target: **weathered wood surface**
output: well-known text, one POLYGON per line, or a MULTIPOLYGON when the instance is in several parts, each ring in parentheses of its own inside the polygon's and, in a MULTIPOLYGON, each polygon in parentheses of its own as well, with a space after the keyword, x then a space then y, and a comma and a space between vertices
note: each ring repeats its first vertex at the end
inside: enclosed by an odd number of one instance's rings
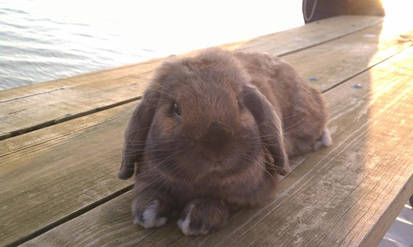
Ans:
POLYGON ((135 102, 121 107, 117 107, 33 132, 0 142, 0 246, 15 241, 53 224, 94 204, 132 184, 132 181, 123 181, 116 178, 123 138, 122 133, 135 102))
POLYGON ((402 35, 394 30, 380 24, 349 35, 333 42, 329 42, 295 53, 282 57, 295 67, 302 77, 310 81, 313 86, 321 91, 324 91, 335 86, 345 78, 349 78, 360 73, 398 53, 413 44, 413 26, 405 28, 402 35), (411 37, 407 39, 401 37, 411 37), (333 67, 331 63, 334 63, 333 67))
MULTIPOLYGON (((37 231, 50 227, 69 217, 79 213, 130 185, 132 182, 123 182, 116 179, 115 175, 119 164, 122 135, 125 123, 131 112, 135 102, 79 118, 63 123, 0 142, 0 206, 0 245, 24 238, 37 231)), ((380 26, 377 25, 359 32, 284 57, 294 65, 304 77, 317 77, 317 81, 311 82, 316 86, 325 83, 320 89, 331 87, 368 68, 372 62, 376 63, 398 52, 410 43, 397 38, 389 39, 387 45, 383 42, 377 45, 380 26), (371 61, 365 57, 371 57, 375 54, 371 61), (335 51, 329 54, 326 50, 335 51), (313 66, 313 70, 306 69, 313 66), (368 37, 362 36, 370 33, 368 37), (376 34, 375 38, 370 34, 376 34), (299 56, 300 52, 305 55, 299 56)), ((180 237, 174 226, 169 229, 177 235, 161 235, 164 241, 170 241, 169 237, 180 237)), ((124 211, 129 221, 129 205, 124 211)), ((132 235, 131 241, 137 241, 132 235)), ((154 241, 151 237, 146 240, 154 241)), ((134 227, 132 232, 137 232, 134 227)))
POLYGON ((176 246, 352 246, 376 246, 384 232, 390 225, 413 191, 413 157, 409 148, 413 143, 413 48, 410 49, 336 87, 325 94, 331 110, 329 125, 336 143, 332 147, 294 161, 301 164, 280 183, 278 195, 272 202, 261 208, 240 211, 232 218, 227 226, 219 232, 205 237, 190 238, 182 236, 173 221, 160 229, 146 230, 132 225, 129 210, 132 191, 120 196, 24 244, 24 246, 176 246))
POLYGON ((236 229, 236 234, 231 234, 219 239, 212 238, 205 243, 219 243, 225 246, 229 244, 245 246, 250 244, 276 246, 375 246, 383 235, 375 235, 382 229, 387 229, 413 190, 413 157, 407 148, 413 144, 413 126, 411 122, 413 105, 413 52, 411 48, 409 51, 328 92, 326 97, 335 101, 331 103, 332 115, 330 123, 335 139, 335 145, 324 155, 320 153, 308 158, 313 160, 296 169, 284 182, 280 189, 284 192, 274 204, 258 213, 255 217, 236 229), (354 84, 360 84, 363 88, 358 90, 353 88, 354 84), (352 95, 346 95, 348 91, 353 91, 352 95), (320 161, 315 157, 322 155, 320 161))
MULTIPOLYGON (((111 106, 135 100, 139 97, 146 85, 154 68, 159 65, 162 59, 157 59, 147 62, 73 77, 69 78, 32 85, 21 88, 0 91, 0 140, 23 133, 104 109, 111 106)), ((324 20, 290 30, 266 36, 249 41, 235 43, 222 46, 231 49, 241 48, 246 50, 265 51, 278 55, 289 53, 325 42, 383 22, 381 17, 355 16, 343 16, 324 20)))
MULTIPOLYGON (((0 238, 5 242, 15 241, 42 229, 47 228, 69 215, 75 214, 94 202, 106 197, 126 187, 132 183, 118 181, 115 176, 119 162, 122 137, 125 125, 136 102, 112 108, 20 136, 4 140, 0 145, 0 204, 5 205, 3 212, 5 216, 0 220, 0 226, 6 230, 0 231, 0 238), (30 211, 24 209, 30 207, 30 211)), ((381 26, 377 25, 360 32, 355 33, 339 39, 286 56, 287 60, 292 63, 304 77, 311 76, 318 78, 313 84, 323 89, 331 87, 370 67, 368 59, 381 50, 386 51, 386 56, 378 57, 375 62, 388 57, 386 45, 377 45, 378 36, 381 30, 381 26), (375 38, 362 38, 366 34, 375 34, 375 38), (315 70, 308 69, 315 66, 315 70), (308 56, 315 59, 306 59, 308 56), (349 63, 348 68, 343 69, 349 63), (348 49, 350 47, 359 49, 348 49)), ((405 46, 405 42, 399 42, 397 37, 388 43, 397 46, 390 54, 394 54, 405 46)))

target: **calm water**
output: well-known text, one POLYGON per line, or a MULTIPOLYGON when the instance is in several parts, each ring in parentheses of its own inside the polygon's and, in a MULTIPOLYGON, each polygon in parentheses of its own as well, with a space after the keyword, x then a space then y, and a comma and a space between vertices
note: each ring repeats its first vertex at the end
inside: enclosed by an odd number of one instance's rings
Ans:
POLYGON ((121 0, 114 1, 78 0, 67 1, 49 0, 0 0, 0 90, 36 83, 116 66, 134 63, 152 58, 170 55, 196 49, 249 38, 290 28, 302 24, 301 12, 301 0, 287 1, 279 1, 282 5, 277 5, 277 1, 252 1, 241 4, 236 1, 201 1, 143 1, 121 0))
MULTIPOLYGON (((60 0, 0 0, 0 90, 46 81, 116 66, 124 65, 158 57, 250 38, 291 28, 303 24, 301 12, 301 0, 241 1, 228 0, 224 1, 215 0, 205 1, 178 0, 170 1, 153 0, 149 1, 123 0, 112 1, 80 0, 64 1, 60 0)), ((398 217, 411 225, 400 227, 396 221, 379 246, 385 246, 388 239, 400 246, 411 241, 406 234, 400 234, 411 228, 413 212, 410 208, 403 218, 403 213, 398 217)), ((411 7, 406 7, 410 0, 405 0, 404 5, 398 4, 390 6, 393 1, 387 1, 389 7, 400 7, 395 16, 410 17, 411 7)), ((407 22, 405 17, 400 23, 407 22)), ((386 7, 388 17, 390 13, 386 7)))

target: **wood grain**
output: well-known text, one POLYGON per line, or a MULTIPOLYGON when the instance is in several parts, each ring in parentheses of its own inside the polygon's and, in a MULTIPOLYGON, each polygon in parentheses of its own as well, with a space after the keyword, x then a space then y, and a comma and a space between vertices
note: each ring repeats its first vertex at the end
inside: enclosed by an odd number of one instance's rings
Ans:
MULTIPOLYGON (((92 113, 111 106, 135 100, 140 96, 148 81, 154 68, 158 66, 164 59, 156 59, 147 62, 86 74, 64 79, 47 82, 8 90, 0 91, 0 140, 57 123, 92 113)), ((253 40, 224 45, 223 47, 229 49, 243 48, 247 50, 266 51, 278 55, 284 54, 299 50, 340 37, 382 22, 382 17, 352 16, 343 16, 324 20, 286 31, 261 37, 253 40)))
POLYGON ((58 221, 131 185, 132 181, 124 181, 117 179, 116 175, 120 160, 123 130, 136 103, 131 103, 120 107, 117 107, 23 135, 0 142, 0 246, 18 240, 58 221))
MULTIPOLYGON (((292 64, 302 77, 311 83, 313 86, 321 91, 325 91, 335 86, 341 82, 364 71, 398 53, 413 44, 413 40, 403 39, 394 29, 390 29, 380 24, 349 35, 345 37, 313 47, 299 52, 284 56, 283 59, 292 64)), ((403 36, 413 37, 413 27, 407 27, 402 31, 403 36)))
POLYGON ((374 236, 374 241, 379 241, 382 237, 377 229, 389 227, 394 218, 408 198, 408 194, 413 192, 412 172, 413 168, 412 157, 407 148, 413 141, 412 125, 407 123, 412 116, 413 92, 413 74, 410 68, 413 66, 412 49, 330 91, 325 95, 332 108, 332 117, 329 124, 336 142, 330 150, 314 154, 281 183, 279 197, 270 205, 248 215, 244 221, 231 226, 229 230, 202 240, 206 246, 218 245, 223 246, 246 246, 250 245, 263 246, 357 246, 364 241, 364 236, 374 236), (376 224, 378 220, 387 218, 384 226, 376 224), (359 83, 362 89, 352 88, 359 83))
MULTIPOLYGON (((0 213, 8 216, 0 219, 0 245, 26 237, 57 222, 130 185, 130 182, 119 182, 115 176, 119 162, 123 129, 132 109, 136 103, 130 103, 125 105, 82 117, 0 142, 0 204, 5 206, 0 213), (89 197, 84 198, 85 194, 89 197)), ((314 76, 321 79, 312 82, 315 86, 323 84, 333 86, 366 69, 371 65, 367 57, 375 56, 371 59, 375 63, 387 58, 407 46, 409 42, 401 42, 394 34, 384 43, 376 44, 382 30, 380 24, 359 32, 284 57, 295 66, 303 76, 314 76), (365 34, 370 34, 368 39, 364 38, 365 34), (315 59, 305 59, 311 56, 315 59), (329 84, 324 81, 330 80, 329 84)), ((117 79, 111 78, 109 72, 108 81, 117 79)), ((152 66, 152 62, 148 62, 148 67, 152 66)), ((167 237, 163 240, 168 241, 167 237)))
POLYGON ((232 218, 227 226, 219 232, 205 237, 191 238, 183 237, 173 222, 157 230, 144 230, 131 225, 131 219, 127 217, 132 193, 131 191, 56 228, 26 243, 25 246, 101 246, 104 242, 105 246, 162 246, 166 244, 178 246, 188 245, 200 246, 356 246, 360 244, 370 246, 379 240, 384 229, 390 225, 395 214, 413 192, 413 156, 408 148, 413 145, 413 70, 413 48, 408 50, 336 87, 325 94, 326 99, 330 106, 331 117, 329 124, 335 143, 332 147, 295 160, 300 165, 279 184, 279 192, 274 201, 261 208, 241 211, 232 218))
MULTIPOLYGON (((9 215, 0 220, 0 226, 8 228, 2 234, 9 236, 4 241, 13 241, 20 239, 48 226, 115 192, 127 186, 131 183, 120 183, 115 177, 117 167, 119 163, 122 135, 125 124, 135 103, 131 103, 121 107, 117 107, 94 114, 76 119, 27 134, 9 139, 0 143, 0 185, 4 185, 0 192, 0 202, 5 203, 4 215, 9 215), (80 199, 83 193, 93 193, 91 197, 86 200, 80 199), (41 177, 32 176, 37 170, 46 171, 41 177), (104 186, 100 186, 95 183, 99 177, 103 181, 104 186), (85 170, 93 170, 93 176, 81 172, 85 170), (49 202, 48 194, 53 194, 53 203, 49 202), (91 150, 96 150, 96 154, 90 154, 91 150), (45 193, 34 193, 42 190, 45 193), (22 210, 30 207, 30 211, 22 210), (31 204, 27 201, 36 202, 31 204)), ((363 57, 372 57, 377 50, 386 52, 386 56, 377 56, 375 63, 390 56, 385 49, 379 49, 375 43, 381 30, 381 26, 377 25, 361 32, 352 34, 336 40, 284 57, 289 61, 295 64, 300 73, 306 76, 314 76, 321 79, 311 83, 319 86, 332 76, 329 86, 343 81, 369 67, 368 60, 363 57), (370 34, 375 33, 376 39, 362 39, 366 33, 370 34), (343 70, 343 61, 350 60, 352 65, 343 70), (321 69, 307 70, 308 67, 315 67, 323 64, 324 71, 321 69), (300 57, 315 57, 315 59, 300 59, 300 57), (346 51, 348 47, 358 48, 346 51), (360 54, 362 49, 365 55, 360 54), (306 55, 299 56, 300 52, 306 55), (336 51, 330 53, 325 51, 336 51), (365 59, 356 59, 361 57, 365 59)), ((398 44, 396 49, 392 49, 392 54, 405 47, 405 43, 392 39, 386 47, 398 44)))

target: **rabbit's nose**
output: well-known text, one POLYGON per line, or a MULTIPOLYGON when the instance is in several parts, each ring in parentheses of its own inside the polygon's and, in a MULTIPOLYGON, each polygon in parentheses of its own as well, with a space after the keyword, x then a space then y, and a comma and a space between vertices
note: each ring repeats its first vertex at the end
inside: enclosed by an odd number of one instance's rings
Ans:
POLYGON ((212 123, 211 123, 206 132, 202 138, 201 142, 209 149, 216 152, 222 151, 225 146, 229 143, 232 137, 232 132, 230 129, 220 123, 214 122, 212 123))

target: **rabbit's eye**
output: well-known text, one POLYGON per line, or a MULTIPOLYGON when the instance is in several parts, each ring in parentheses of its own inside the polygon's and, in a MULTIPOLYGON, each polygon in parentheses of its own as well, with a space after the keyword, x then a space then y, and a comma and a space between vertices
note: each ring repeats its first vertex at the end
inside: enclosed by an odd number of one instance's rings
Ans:
POLYGON ((173 103, 172 108, 175 115, 179 117, 181 116, 181 111, 180 107, 178 103, 173 103))

